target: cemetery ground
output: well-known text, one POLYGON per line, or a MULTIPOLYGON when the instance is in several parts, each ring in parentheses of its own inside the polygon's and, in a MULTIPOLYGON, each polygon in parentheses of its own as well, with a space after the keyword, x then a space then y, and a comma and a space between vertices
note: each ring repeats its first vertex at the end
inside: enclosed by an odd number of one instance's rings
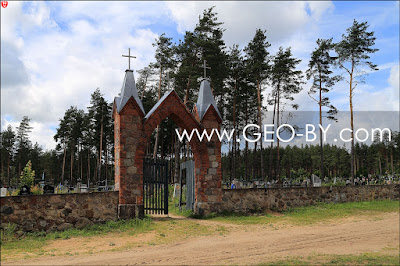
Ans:
POLYGON ((262 214, 245 216, 231 214, 221 215, 213 215, 200 219, 190 217, 188 212, 181 212, 171 203, 170 217, 154 216, 140 220, 118 221, 89 227, 81 230, 73 229, 62 232, 56 232, 45 235, 34 234, 17 237, 11 228, 1 236, 1 257, 2 265, 41 265, 94 264, 98 265, 107 264, 257 264, 265 265, 288 264, 375 264, 399 265, 399 201, 372 201, 335 204, 324 204, 294 209, 281 213, 270 212, 262 214))

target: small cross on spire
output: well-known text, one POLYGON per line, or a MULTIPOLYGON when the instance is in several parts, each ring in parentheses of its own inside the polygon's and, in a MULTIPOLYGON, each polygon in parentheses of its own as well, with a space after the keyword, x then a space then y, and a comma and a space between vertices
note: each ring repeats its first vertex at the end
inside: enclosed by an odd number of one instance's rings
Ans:
POLYGON ((206 60, 204 60, 203 63, 204 64, 200 67, 204 68, 204 78, 206 78, 206 69, 211 69, 211 67, 207 67, 206 64, 206 60))
POLYGON ((128 67, 129 65, 128 69, 131 70, 130 67, 130 59, 132 58, 136 58, 136 57, 132 55, 132 57, 130 53, 130 48, 128 48, 128 55, 122 55, 122 57, 128 57, 128 65, 129 63, 128 67))

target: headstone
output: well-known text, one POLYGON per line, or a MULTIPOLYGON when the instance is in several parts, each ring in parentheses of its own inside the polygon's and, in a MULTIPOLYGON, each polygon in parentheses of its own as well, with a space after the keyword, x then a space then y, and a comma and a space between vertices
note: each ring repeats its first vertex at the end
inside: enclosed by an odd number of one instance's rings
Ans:
POLYGON ((179 184, 177 183, 174 184, 174 190, 173 195, 174 199, 176 197, 180 197, 180 195, 181 189, 179 184))
POLYGON ((81 193, 81 184, 79 181, 76 186, 76 191, 77 193, 81 193))
POLYGON ((7 194, 7 188, 2 187, 1 190, 1 197, 5 197, 7 194))
POLYGON ((312 178, 313 182, 313 186, 316 187, 321 187, 321 179, 317 176, 313 174, 311 178, 312 178))
POLYGON ((43 188, 43 194, 54 194, 54 186, 49 185, 45 185, 43 188))
POLYGON ((81 193, 85 193, 88 192, 88 188, 86 184, 82 184, 80 188, 81 189, 81 193))
POLYGON ((23 186, 22 186, 20 190, 19 195, 29 195, 30 193, 30 187, 25 185, 23 186))

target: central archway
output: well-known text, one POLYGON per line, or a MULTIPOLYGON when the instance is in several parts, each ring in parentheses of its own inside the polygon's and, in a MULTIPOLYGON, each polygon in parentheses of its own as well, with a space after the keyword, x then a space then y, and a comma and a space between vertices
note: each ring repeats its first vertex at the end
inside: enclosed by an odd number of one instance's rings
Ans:
MULTIPOLYGON (((174 90, 165 94, 159 101, 146 115, 137 93, 132 71, 127 70, 121 96, 115 98, 113 108, 115 140, 115 187, 119 192, 118 216, 122 219, 126 219, 134 217, 140 217, 144 216, 143 183, 143 162, 146 145, 149 141, 153 130, 167 117, 171 118, 180 128, 185 129, 189 132, 196 129, 200 132, 204 130, 210 132, 214 129, 220 130, 221 120, 219 113, 216 108, 215 101, 211 104, 197 104, 192 113, 187 108, 174 90)), ((208 141, 199 141, 196 134, 190 141, 195 161, 195 200, 194 209, 195 213, 201 215, 218 210, 219 205, 222 201, 221 178, 221 144, 215 135, 208 141)), ((203 81, 199 94, 204 96, 199 98, 209 102, 211 92, 208 81, 203 81), (205 87, 210 92, 202 93, 205 87)))

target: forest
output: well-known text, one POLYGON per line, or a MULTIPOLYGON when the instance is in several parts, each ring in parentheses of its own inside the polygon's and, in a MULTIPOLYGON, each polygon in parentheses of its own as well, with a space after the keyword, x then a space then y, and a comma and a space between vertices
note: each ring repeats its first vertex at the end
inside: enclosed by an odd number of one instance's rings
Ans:
MULTIPOLYGON (((274 116, 268 117, 278 128, 284 121, 283 113, 299 108, 294 95, 306 89, 319 113, 319 122, 335 121, 339 112, 329 97, 338 82, 343 80, 347 81, 351 122, 350 127, 354 130, 353 107, 354 92, 367 72, 361 70, 377 71, 377 67, 369 57, 376 52, 374 32, 368 30, 368 22, 359 22, 355 20, 343 34, 341 40, 335 43, 332 39, 316 39, 316 48, 311 52, 307 71, 301 71, 298 67, 301 60, 294 56, 290 47, 280 47, 276 54, 271 54, 266 30, 256 29, 253 37, 243 49, 236 45, 227 47, 223 38, 224 27, 213 7, 203 11, 193 31, 187 31, 179 42, 162 33, 153 43, 155 50, 154 61, 142 69, 136 71, 136 85, 146 113, 168 91, 174 89, 191 111, 197 101, 197 93, 204 74, 204 61, 209 68, 206 73, 223 119, 222 127, 240 131, 245 125, 253 123, 261 126, 268 110, 274 116), (311 81, 311 86, 307 87, 307 81, 311 81)), ((9 126, 1 132, 1 184, 7 186, 14 186, 19 183, 21 171, 30 160, 38 181, 44 175, 46 182, 56 185, 60 183, 71 185, 84 183, 92 187, 114 183, 114 128, 112 116, 113 103, 107 101, 98 87, 91 95, 90 106, 85 110, 72 105, 60 119, 54 138, 57 144, 55 149, 43 150, 39 143, 32 144, 29 135, 32 129, 28 115, 23 117, 18 127, 9 126)), ((370 145, 351 141, 350 149, 329 144, 324 144, 321 136, 319 145, 284 146, 278 141, 267 145, 262 142, 238 144, 235 133, 230 143, 223 143, 222 169, 224 181, 236 179, 247 180, 274 180, 306 177, 315 174, 321 177, 346 177, 354 181, 354 177, 373 175, 391 175, 400 173, 400 132, 393 131, 389 140, 387 134, 382 142, 377 139, 370 145)), ((145 155, 169 160, 170 178, 171 183, 179 181, 179 162, 189 160, 192 156, 189 143, 179 143, 175 132, 176 124, 170 119, 166 119, 155 129, 145 155)))

